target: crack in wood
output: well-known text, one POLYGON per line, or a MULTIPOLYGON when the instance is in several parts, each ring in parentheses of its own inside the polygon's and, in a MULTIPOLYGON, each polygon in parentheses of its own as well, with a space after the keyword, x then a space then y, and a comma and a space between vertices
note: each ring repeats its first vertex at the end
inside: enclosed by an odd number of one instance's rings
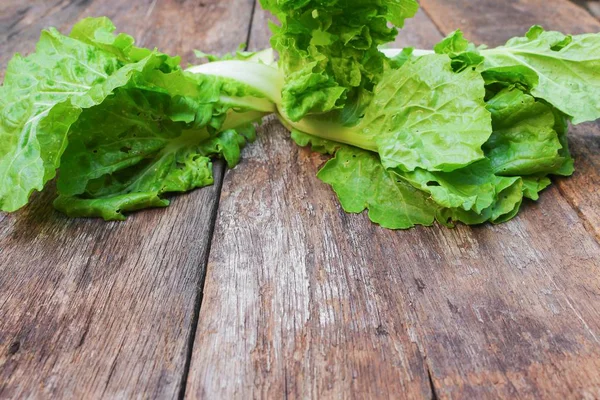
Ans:
MULTIPOLYGON (((186 394, 187 384, 191 363, 199 320, 200 311, 201 311, 205 282, 208 269, 208 263, 215 231, 216 222, 218 215, 219 207, 224 180, 225 180, 226 168, 221 160, 216 169, 220 177, 218 183, 218 188, 216 192, 215 208, 211 220, 211 225, 209 230, 210 234, 207 245, 207 249, 204 262, 204 272, 201 274, 196 301, 194 305, 194 311, 191 331, 188 340, 188 349, 186 357, 178 399, 184 399, 186 394)), ((250 40, 251 33, 254 20, 254 16, 258 0, 254 0, 252 5, 248 27, 246 34, 246 44, 244 50, 248 50, 248 44, 250 40)))
POLYGON ((250 19, 247 32, 246 39, 245 50, 248 51, 249 49, 249 44, 252 36, 252 31, 257 4, 257 0, 254 0, 253 3, 251 11, 250 19))
POLYGON ((596 231, 596 229, 593 223, 581 209, 580 207, 576 205, 572 198, 565 192, 564 188, 560 185, 556 185, 558 191, 561 196, 573 210, 574 210, 581 221, 584 228, 596 241, 600 246, 600 231, 596 231))
POLYGON ((434 384, 431 369, 428 367, 430 366, 426 366, 428 376, 428 380, 431 392, 431 400, 438 400, 439 398, 434 384))
POLYGON ((216 221, 218 214, 219 205, 223 184, 225 172, 225 166, 223 162, 216 163, 214 175, 219 177, 215 184, 217 186, 215 204, 212 217, 210 222, 209 235, 205 257, 202 263, 204 269, 197 285, 197 291, 194 306, 190 333, 187 342, 187 351, 178 395, 178 399, 184 399, 187 387, 187 382, 190 370, 191 362, 199 319, 200 312, 203 298, 205 280, 208 269, 208 263, 214 235, 216 221))

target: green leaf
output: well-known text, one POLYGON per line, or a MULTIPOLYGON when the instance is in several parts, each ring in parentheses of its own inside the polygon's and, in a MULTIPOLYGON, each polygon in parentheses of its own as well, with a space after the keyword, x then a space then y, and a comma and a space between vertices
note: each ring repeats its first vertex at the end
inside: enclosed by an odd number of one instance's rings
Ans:
MULTIPOLYGON (((61 197, 56 203, 60 210, 71 216, 100 216, 106 219, 124 219, 123 212, 146 207, 149 198, 157 204, 164 205, 158 201, 165 193, 186 191, 213 184, 211 157, 222 156, 232 168, 239 162, 240 150, 248 140, 254 140, 254 129, 250 126, 240 128, 240 134, 233 130, 227 130, 212 136, 207 128, 197 128, 194 121, 187 123, 171 118, 180 115, 182 104, 168 94, 144 90, 129 89, 119 91, 100 105, 85 111, 72 129, 71 142, 65 153, 57 186, 61 197), (177 106, 177 113, 173 114, 173 106, 177 106)), ((195 107, 195 102, 183 103, 195 107)))
POLYGON ((568 122, 566 116, 558 110, 553 109, 555 120, 554 130, 557 132, 561 147, 558 154, 565 160, 561 166, 561 167, 551 172, 552 174, 562 176, 570 176, 575 172, 574 160, 571 156, 567 137, 568 131, 568 122))
POLYGON ((97 18, 84 18, 74 25, 69 36, 72 38, 114 55, 122 62, 127 63, 135 63, 147 57, 152 54, 160 55, 163 60, 161 70, 167 72, 179 69, 179 65, 181 61, 180 56, 172 57, 154 50, 147 49, 134 46, 135 41, 132 37, 124 33, 114 34, 116 28, 110 19, 106 17, 101 17, 97 18))
POLYGON ((298 146, 302 147, 311 146, 311 149, 316 152, 322 154, 328 154, 333 155, 341 146, 340 144, 332 141, 327 140, 314 136, 307 134, 297 130, 293 129, 291 133, 291 137, 298 146))
POLYGON ((535 73, 538 83, 532 82, 531 78, 527 78, 533 96, 544 100, 572 118, 575 124, 600 119, 600 48, 600 34, 588 34, 573 36, 566 36, 558 32, 546 31, 536 25, 523 37, 511 39, 505 46, 480 52, 485 58, 484 68, 487 70, 508 72, 511 68, 518 68, 524 74, 529 76, 535 73))
POLYGON ((404 65, 409 60, 413 59, 414 55, 414 48, 408 47, 403 48, 401 52, 395 56, 390 58, 389 61, 390 67, 393 69, 398 69, 404 65))
POLYGON ((555 118, 552 108, 517 89, 505 89, 488 101, 488 109, 492 113, 493 128, 494 132, 484 147, 487 156, 491 161, 495 173, 507 176, 522 175, 547 174, 559 170, 565 162, 565 158, 561 154, 562 145, 555 129, 555 118))
POLYGON ((491 117, 485 106, 484 99, 485 92, 483 79, 479 73, 469 68, 457 74, 452 69, 449 57, 445 55, 426 55, 407 62, 399 69, 388 71, 376 89, 374 98, 369 107, 361 124, 364 136, 375 138, 383 164, 386 168, 399 168, 404 171, 413 171, 418 168, 431 171, 452 171, 470 164, 485 157, 481 148, 491 135, 491 117))
POLYGON ((547 177, 523 177, 523 191, 524 197, 535 201, 539 200, 539 193, 546 188, 552 184, 551 180, 547 177))
POLYGON ((439 222, 449 227, 453 227, 456 222, 460 222, 469 225, 474 225, 481 224, 488 221, 494 223, 500 223, 508 221, 516 216, 522 203, 523 197, 523 182, 521 178, 517 177, 507 177, 500 180, 496 186, 494 193, 495 200, 490 207, 487 208, 480 213, 473 211, 466 211, 461 208, 443 208, 438 211, 436 218, 439 222))
POLYGON ((387 66, 387 58, 379 51, 378 47, 395 39, 398 31, 387 23, 402 27, 406 18, 413 17, 419 7, 415 0, 353 0, 349 1, 331 0, 261 0, 262 7, 271 12, 279 19, 281 26, 270 25, 273 32, 271 44, 280 54, 279 65, 286 77, 286 84, 283 90, 282 110, 290 120, 296 122, 307 115, 339 111, 343 125, 354 125, 362 116, 373 90, 387 66))
POLYGON ((331 185, 338 196, 341 204, 345 211, 352 213, 360 213, 367 209, 371 220, 385 228, 394 229, 407 229, 417 225, 432 225, 437 208, 434 203, 429 200, 427 195, 408 184, 393 172, 386 171, 375 154, 352 147, 342 147, 333 159, 328 162, 317 175, 321 180, 331 185))
POLYGON ((0 209, 11 212, 25 205, 33 190, 42 190, 46 182, 54 177, 60 166, 57 207, 71 215, 101 216, 107 219, 122 219, 124 212, 149 206, 166 205, 160 196, 168 192, 182 192, 213 183, 211 157, 223 157, 232 168, 239 162, 241 148, 255 137, 253 123, 275 107, 261 92, 244 82, 226 77, 190 73, 181 70, 178 57, 170 57, 159 52, 135 47, 132 37, 122 34, 114 35, 115 26, 106 18, 88 18, 79 22, 67 38, 53 28, 43 32, 34 54, 24 58, 18 55, 10 62, 4 84, 0 89, 0 209))
POLYGON ((98 18, 85 18, 76 23, 71 30, 69 37, 114 55, 122 62, 130 62, 129 54, 134 47, 134 39, 129 35, 122 33, 115 35, 114 32, 116 28, 110 19, 103 17, 98 18))
POLYGON ((436 45, 434 49, 437 54, 447 54, 452 60, 452 66, 454 71, 460 71, 468 67, 475 67, 479 65, 484 61, 484 57, 479 52, 475 45, 467 41, 460 30, 458 30, 452 33, 441 42, 436 45))
POLYGON ((155 193, 131 193, 129 194, 107 198, 87 199, 60 196, 52 203, 56 209, 70 217, 100 217, 107 221, 115 220, 122 221, 126 219, 124 213, 135 211, 148 208, 161 207, 167 207, 170 201, 157 197, 155 193))
POLYGON ((46 182, 54 177, 67 144, 70 125, 75 121, 82 110, 101 103, 115 89, 125 85, 138 74, 158 66, 162 60, 159 56, 152 54, 137 63, 122 65, 113 55, 62 35, 53 28, 43 32, 34 54, 26 58, 16 55, 9 64, 3 85, 0 89, 0 180, 0 208, 5 211, 14 211, 25 205, 34 190, 42 190, 46 182))
POLYGON ((405 20, 414 17, 417 12, 419 8, 418 3, 414 0, 389 0, 383 2, 387 8, 387 19, 398 28, 403 28, 405 20))
POLYGON ((479 214, 495 202, 496 187, 501 184, 502 179, 495 176, 489 160, 485 159, 461 169, 450 172, 432 172, 420 169, 410 172, 398 172, 405 180, 417 188, 430 194, 432 199, 443 208, 460 208, 466 211, 472 210, 479 214))
MULTIPOLYGON (((282 92, 282 104, 284 111, 292 121, 298 121, 306 115, 310 113, 319 113, 341 108, 343 107, 337 104, 346 97, 346 89, 338 84, 336 81, 318 66, 317 62, 306 65, 304 69, 292 73, 287 76, 286 84, 282 92)), ((360 72, 357 73, 360 81, 360 72)))

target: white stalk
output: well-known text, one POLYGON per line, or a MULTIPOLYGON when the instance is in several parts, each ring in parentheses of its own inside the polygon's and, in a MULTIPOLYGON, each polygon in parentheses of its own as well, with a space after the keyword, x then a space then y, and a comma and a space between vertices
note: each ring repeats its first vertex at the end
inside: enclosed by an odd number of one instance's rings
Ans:
POLYGON ((275 67, 259 63, 236 60, 229 60, 225 61, 218 61, 191 67, 186 71, 199 74, 210 75, 232 79, 246 84, 265 96, 269 100, 277 104, 281 104, 281 92, 284 85, 284 78, 280 71, 275 67))
MULTIPOLYGON (((387 57, 391 58, 396 56, 400 54, 403 50, 404 49, 398 49, 393 48, 389 49, 380 49, 381 52, 387 57)), ((417 57, 434 54, 436 53, 432 50, 431 50, 414 49, 412 54, 417 57)))

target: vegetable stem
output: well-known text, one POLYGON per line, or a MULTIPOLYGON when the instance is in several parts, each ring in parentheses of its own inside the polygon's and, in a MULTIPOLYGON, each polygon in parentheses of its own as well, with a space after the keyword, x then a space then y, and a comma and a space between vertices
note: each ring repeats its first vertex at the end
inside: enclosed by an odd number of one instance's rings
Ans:
POLYGON ((284 78, 281 72, 276 68, 272 66, 260 63, 235 60, 228 60, 224 61, 218 61, 191 67, 187 71, 193 73, 209 75, 233 79, 248 85, 276 104, 281 104, 281 92, 284 85, 284 78))
POLYGON ((281 110, 278 113, 279 121, 289 130, 297 130, 316 137, 349 145, 373 152, 377 152, 378 148, 372 137, 363 134, 360 125, 355 127, 346 127, 342 126, 338 123, 331 121, 321 120, 315 117, 307 116, 298 122, 294 122, 288 119, 281 110))

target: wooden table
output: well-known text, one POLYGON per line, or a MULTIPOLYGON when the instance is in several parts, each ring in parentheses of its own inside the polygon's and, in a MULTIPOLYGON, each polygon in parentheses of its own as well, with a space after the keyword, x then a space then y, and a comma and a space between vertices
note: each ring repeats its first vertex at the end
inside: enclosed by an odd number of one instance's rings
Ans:
MULTIPOLYGON (((215 186, 177 197, 170 208, 137 213, 124 223, 68 219, 51 209, 52 190, 37 196, 31 205, 15 215, 0 215, 0 398, 130 398, 399 398, 600 398, 600 124, 589 124, 572 129, 571 141, 579 172, 544 192, 539 203, 527 202, 518 218, 504 225, 449 229, 438 227, 395 232, 375 227, 364 215, 345 215, 330 189, 314 176, 324 157, 293 145, 281 125, 271 119, 260 129, 258 142, 246 150, 243 163, 230 172, 217 162, 215 186)), ((41 28, 53 25, 66 32, 81 17, 106 15, 143 45, 182 55, 191 62, 193 48, 223 53, 246 41, 253 50, 268 46, 267 16, 254 0, 27 0, 0 2, 0 65, 3 71, 12 52, 31 52, 41 28)), ((475 42, 497 45, 537 24, 570 33, 599 32, 600 23, 584 10, 565 0, 421 0, 423 10, 404 29, 397 44, 428 48, 458 26, 475 42)))

